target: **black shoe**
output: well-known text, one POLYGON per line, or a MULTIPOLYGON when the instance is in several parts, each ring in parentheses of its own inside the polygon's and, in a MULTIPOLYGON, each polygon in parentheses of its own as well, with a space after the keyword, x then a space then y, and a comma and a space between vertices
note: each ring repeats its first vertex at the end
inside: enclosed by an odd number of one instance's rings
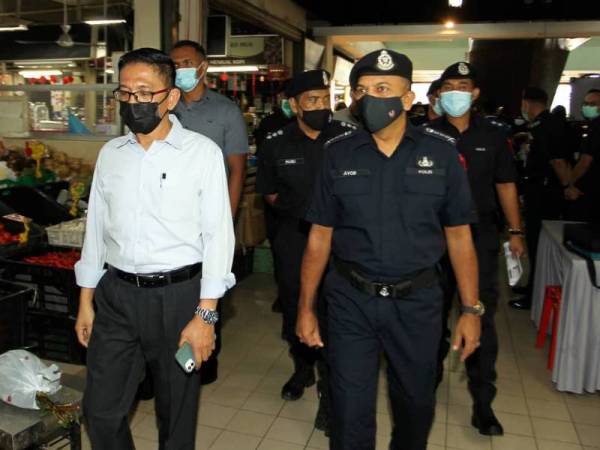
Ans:
POLYGON ((304 393, 304 389, 315 384, 315 379, 314 372, 311 367, 310 371, 296 371, 284 385, 282 389, 281 396, 284 400, 293 401, 300 399, 304 393))
POLYGON ((326 437, 330 437, 329 414, 327 408, 321 400, 319 406, 315 420, 314 425, 316 429, 323 431, 326 437))
POLYGON ((271 307, 272 312, 278 313, 282 313, 282 309, 281 302, 279 297, 277 297, 273 303, 271 307))
POLYGON ((210 359, 207 361, 202 363, 200 367, 200 380, 201 385, 208 385, 216 381, 218 377, 218 360, 214 359, 210 359))
POLYGON ((479 430, 479 434, 487 436, 502 436, 504 433, 502 426, 494 414, 492 408, 487 408, 487 411, 483 412, 478 412, 474 409, 472 420, 472 425, 479 430))
POLYGON ((511 288, 512 293, 518 295, 527 295, 528 293, 528 288, 525 286, 515 286, 511 288))
POLYGON ((531 299, 528 297, 522 297, 511 301, 509 301, 509 304, 512 308, 522 310, 530 310, 531 308, 531 299))

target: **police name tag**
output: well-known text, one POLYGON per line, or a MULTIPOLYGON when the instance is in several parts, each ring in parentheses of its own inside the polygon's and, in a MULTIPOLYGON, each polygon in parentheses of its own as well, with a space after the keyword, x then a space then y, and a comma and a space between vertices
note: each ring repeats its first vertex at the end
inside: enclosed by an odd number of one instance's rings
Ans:
POLYGON ((341 169, 335 171, 333 176, 335 177, 333 178, 347 178, 361 176, 368 176, 371 174, 370 170, 366 169, 341 169))
POLYGON ((304 164, 304 158, 289 158, 285 159, 281 159, 277 161, 280 166, 286 166, 304 164))
POLYGON ((407 168, 406 170, 406 174, 413 175, 431 175, 444 176, 446 173, 445 169, 441 169, 421 168, 407 168))

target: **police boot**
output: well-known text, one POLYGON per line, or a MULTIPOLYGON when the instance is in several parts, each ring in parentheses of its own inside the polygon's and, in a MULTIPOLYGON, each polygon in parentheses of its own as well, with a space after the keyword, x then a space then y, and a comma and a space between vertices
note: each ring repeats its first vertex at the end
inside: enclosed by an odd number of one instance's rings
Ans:
POLYGON ((313 366, 308 364, 296 357, 294 359, 295 370, 291 377, 284 385, 282 389, 281 396, 284 400, 294 401, 299 399, 303 396, 305 388, 315 384, 315 378, 313 366))
POLYGON ((320 430, 324 432, 325 436, 329 437, 330 433, 330 426, 329 422, 330 410, 330 399, 328 393, 328 387, 324 385, 324 382, 320 380, 317 384, 317 388, 319 397, 319 405, 314 425, 316 429, 320 430))
POLYGON ((504 434, 502 425, 500 423, 489 404, 475 404, 473 408, 472 425, 479 430, 480 434, 488 436, 500 436, 504 434))

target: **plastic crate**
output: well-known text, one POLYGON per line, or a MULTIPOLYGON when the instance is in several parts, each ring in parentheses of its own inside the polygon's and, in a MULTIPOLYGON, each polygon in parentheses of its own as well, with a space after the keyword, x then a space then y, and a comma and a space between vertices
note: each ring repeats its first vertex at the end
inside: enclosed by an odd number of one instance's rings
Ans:
POLYGON ((70 315, 77 315, 80 288, 76 285, 74 269, 59 268, 24 262, 23 257, 40 255, 50 251, 65 251, 64 249, 47 246, 40 246, 33 249, 29 249, 25 252, 14 257, 0 258, 0 265, 3 269, 3 278, 9 280, 28 285, 37 289, 37 298, 35 304, 30 304, 29 310, 50 311, 70 315))
MULTIPOLYGON (((0 246, 0 257, 9 257, 26 252, 28 249, 37 247, 42 244, 43 240, 44 232, 42 228, 34 223, 30 223, 29 226, 30 227, 28 239, 27 243, 11 242, 1 245, 0 246)), ((13 234, 18 234, 25 230, 22 223, 2 217, 0 217, 0 223, 2 223, 7 231, 13 234)))
POLYGON ((34 301, 35 294, 35 290, 26 286, 10 282, 4 280, 0 280, 0 354, 10 350, 23 348, 25 344, 25 315, 28 305, 34 301))
POLYGON ((47 227, 46 230, 48 238, 48 243, 53 246, 64 247, 81 248, 83 245, 85 230, 85 218, 74 219, 74 220, 47 227))
POLYGON ((5 204, 0 209, 0 211, 10 210, 8 212, 16 212, 30 218, 36 223, 43 226, 52 225, 73 219, 69 212, 68 208, 59 204, 55 199, 51 198, 40 190, 31 187, 21 186, 15 186, 15 187, 0 189, 0 201, 5 204))
POLYGON ((41 358, 77 364, 84 364, 86 356, 85 348, 81 346, 77 340, 76 334, 74 329, 76 317, 70 315, 66 316, 63 314, 44 311, 30 311, 26 315, 26 345, 29 350, 41 358))

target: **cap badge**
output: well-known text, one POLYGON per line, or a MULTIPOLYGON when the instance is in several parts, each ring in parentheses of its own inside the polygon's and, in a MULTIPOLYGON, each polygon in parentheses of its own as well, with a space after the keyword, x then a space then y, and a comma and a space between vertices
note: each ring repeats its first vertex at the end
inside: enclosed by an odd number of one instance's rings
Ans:
POLYGON ((377 68, 380 70, 384 71, 388 71, 394 68, 395 65, 391 56, 386 50, 382 50, 379 55, 377 59, 377 68))
POLYGON ((427 156, 423 156, 422 158, 418 160, 417 165, 422 168, 432 168, 434 165, 434 161, 429 159, 427 156))
POLYGON ((322 73, 323 77, 323 81, 325 86, 328 86, 329 82, 327 72, 323 71, 322 73))
POLYGON ((468 75, 470 71, 469 72, 469 68, 465 63, 461 62, 458 66, 458 71, 460 75, 468 75))

